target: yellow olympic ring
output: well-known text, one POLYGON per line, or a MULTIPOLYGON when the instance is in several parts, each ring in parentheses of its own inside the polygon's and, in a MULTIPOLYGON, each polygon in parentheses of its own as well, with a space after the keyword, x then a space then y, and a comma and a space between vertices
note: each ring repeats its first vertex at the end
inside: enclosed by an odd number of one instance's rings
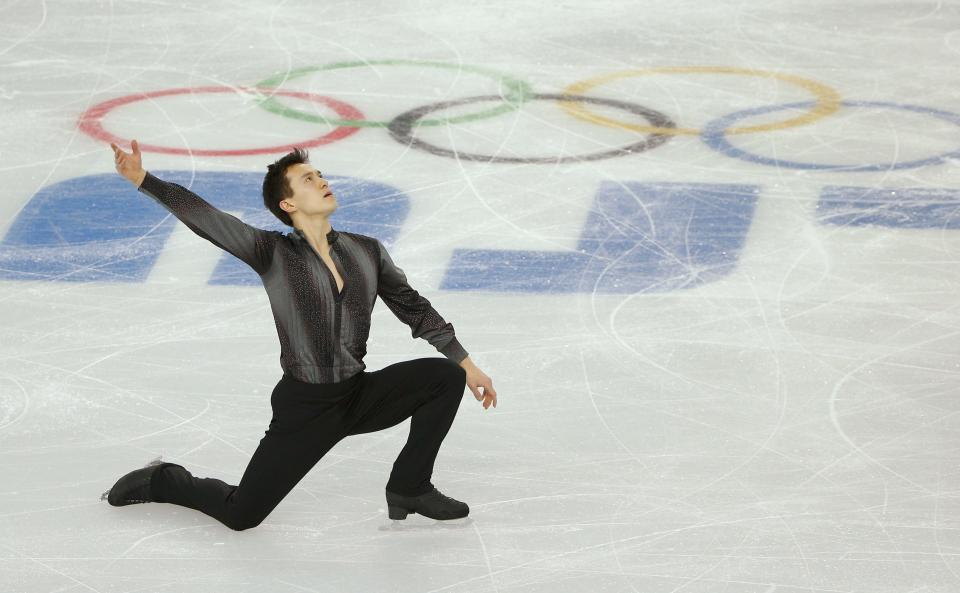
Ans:
MULTIPOLYGON (((580 95, 597 86, 616 79, 653 74, 675 74, 682 73, 742 75, 778 79, 800 87, 812 93, 817 101, 808 113, 779 122, 767 124, 734 128, 727 130, 725 134, 741 134, 782 129, 807 124, 836 112, 841 104, 840 94, 829 86, 807 79, 792 75, 742 68, 699 66, 666 67, 621 71, 581 81, 568 86, 562 93, 580 95)), ((561 106, 573 116, 592 123, 650 134, 675 135, 699 135, 701 131, 695 128, 665 128, 625 123, 592 113, 587 109, 586 104, 569 101, 560 101, 561 106)))

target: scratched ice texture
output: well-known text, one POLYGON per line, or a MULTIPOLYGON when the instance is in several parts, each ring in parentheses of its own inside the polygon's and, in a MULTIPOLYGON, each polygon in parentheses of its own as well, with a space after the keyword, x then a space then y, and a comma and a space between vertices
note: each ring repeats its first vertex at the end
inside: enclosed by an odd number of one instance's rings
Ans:
MULTIPOLYGON (((954 593, 960 590, 960 171, 960 7, 944 1, 569 1, 151 2, 29 1, 0 4, 0 592, 91 592, 706 593, 954 593), (437 461, 432 482, 472 508, 464 521, 388 520, 383 488, 410 423, 342 440, 257 528, 237 532, 194 510, 163 503, 112 507, 99 497, 118 477, 159 457, 236 485, 270 420, 270 393, 280 377, 279 345, 265 293, 251 273, 117 176, 108 144, 110 137, 144 143, 144 163, 255 226, 277 225, 257 194, 264 168, 292 145, 311 144, 311 159, 343 197, 332 226, 382 238, 413 287, 429 298, 498 392, 498 407, 484 410, 468 390, 437 461)), ((413 357, 441 356, 380 304, 375 307, 366 363, 370 371, 413 357)))

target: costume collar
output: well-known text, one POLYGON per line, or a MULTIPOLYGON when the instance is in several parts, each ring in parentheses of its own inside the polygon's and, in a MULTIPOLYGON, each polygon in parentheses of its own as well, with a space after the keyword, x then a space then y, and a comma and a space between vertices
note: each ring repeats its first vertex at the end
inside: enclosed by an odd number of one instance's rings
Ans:
MULTIPOLYGON (((331 229, 326 236, 328 244, 331 245, 336 241, 339 234, 331 225, 331 229)), ((293 233, 301 239, 306 241, 307 239, 301 229, 295 228, 293 233)))

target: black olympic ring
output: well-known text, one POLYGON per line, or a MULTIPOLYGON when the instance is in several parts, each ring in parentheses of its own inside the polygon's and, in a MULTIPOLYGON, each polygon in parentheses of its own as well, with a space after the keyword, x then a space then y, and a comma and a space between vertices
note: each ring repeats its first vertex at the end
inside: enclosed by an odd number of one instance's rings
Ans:
MULTIPOLYGON (((401 144, 417 148, 438 156, 446 156, 462 160, 504 163, 557 163, 590 161, 639 153, 657 147, 670 139, 672 135, 651 133, 644 140, 612 150, 580 156, 558 157, 511 157, 460 152, 440 147, 414 137, 412 131, 418 121, 429 113, 451 107, 484 101, 503 101, 503 97, 496 95, 484 95, 436 103, 412 109, 397 116, 391 121, 388 127, 391 136, 401 144)), ((633 113, 646 119, 653 128, 675 128, 676 124, 666 115, 652 109, 631 103, 614 100, 578 95, 556 94, 530 94, 524 100, 548 100, 582 102, 609 106, 633 113)))

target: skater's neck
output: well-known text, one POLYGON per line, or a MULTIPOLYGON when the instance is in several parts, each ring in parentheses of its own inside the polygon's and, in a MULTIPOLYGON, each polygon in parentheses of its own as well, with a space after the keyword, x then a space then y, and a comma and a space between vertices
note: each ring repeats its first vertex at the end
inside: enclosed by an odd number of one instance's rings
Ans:
POLYGON ((330 245, 328 237, 331 234, 332 228, 328 217, 318 217, 303 221, 297 221, 294 226, 307 241, 319 252, 323 254, 329 251, 330 245))

